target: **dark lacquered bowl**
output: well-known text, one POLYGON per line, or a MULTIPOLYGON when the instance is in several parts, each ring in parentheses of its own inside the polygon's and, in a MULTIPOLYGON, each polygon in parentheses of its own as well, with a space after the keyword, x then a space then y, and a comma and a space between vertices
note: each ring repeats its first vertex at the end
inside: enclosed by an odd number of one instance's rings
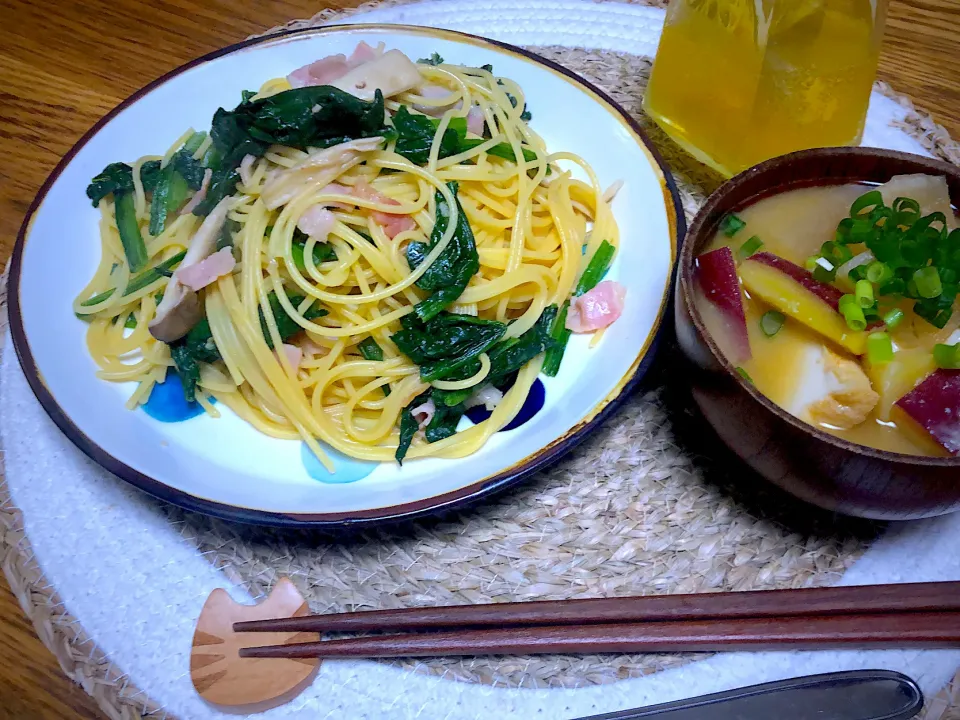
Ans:
POLYGON ((804 423, 764 397, 723 357, 691 300, 693 261, 714 235, 721 218, 764 197, 790 189, 856 182, 881 183, 898 174, 923 173, 946 176, 954 209, 960 204, 960 168, 918 155, 868 148, 824 148, 797 152, 767 161, 732 178, 713 194, 689 228, 679 262, 675 308, 677 339, 690 367, 691 389, 695 402, 723 441, 759 474, 799 498, 829 510, 873 519, 910 519, 934 516, 960 509, 960 458, 919 457, 881 451, 839 439, 804 423))

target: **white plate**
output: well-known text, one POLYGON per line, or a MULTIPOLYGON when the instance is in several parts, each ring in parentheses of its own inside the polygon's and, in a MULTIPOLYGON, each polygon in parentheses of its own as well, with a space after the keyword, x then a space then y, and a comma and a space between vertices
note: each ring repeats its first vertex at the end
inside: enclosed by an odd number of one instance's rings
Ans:
POLYGON ((11 331, 22 367, 42 405, 67 436, 96 462, 145 491, 184 507, 232 519, 267 524, 341 526, 414 516, 478 498, 544 467, 585 437, 633 387, 649 365, 669 295, 670 280, 684 218, 670 173, 634 121, 605 94, 561 67, 512 46, 449 31, 390 25, 349 25, 306 30, 241 43, 189 63, 135 93, 93 127, 65 157, 44 184, 24 222, 13 254, 10 282, 11 331), (546 406, 519 428, 497 434, 477 454, 460 460, 426 459, 398 465, 361 463, 333 455, 339 469, 333 477, 317 471, 298 442, 268 439, 223 408, 220 420, 202 415, 179 423, 165 423, 123 406, 135 386, 98 381, 84 342, 86 325, 74 316, 70 303, 92 275, 99 257, 98 213, 85 197, 86 185, 107 163, 162 152, 188 127, 206 129, 217 106, 234 107, 242 91, 328 54, 351 51, 360 40, 399 49, 414 59, 438 52, 450 62, 475 66, 492 62, 498 74, 512 78, 524 88, 535 128, 551 149, 577 152, 593 166, 603 185, 624 180, 613 206, 621 231, 621 247, 608 277, 628 286, 626 312, 591 351, 584 336, 572 339, 558 377, 543 379, 546 406))

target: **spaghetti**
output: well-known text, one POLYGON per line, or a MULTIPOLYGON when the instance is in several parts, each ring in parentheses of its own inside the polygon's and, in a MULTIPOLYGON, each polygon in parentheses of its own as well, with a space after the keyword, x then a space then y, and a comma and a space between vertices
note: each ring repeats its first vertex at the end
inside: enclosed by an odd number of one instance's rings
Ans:
POLYGON ((453 458, 472 454, 516 415, 545 361, 558 366, 566 336, 567 303, 593 272, 595 286, 618 244, 618 227, 595 174, 584 160, 570 152, 551 153, 529 125, 522 87, 483 68, 447 64, 437 57, 414 64, 397 52, 361 45, 351 57, 330 57, 265 84, 232 111, 218 110, 209 133, 186 132, 164 155, 108 166, 87 191, 100 210, 101 261, 92 279, 74 301, 74 312, 89 323, 87 346, 104 380, 138 383, 127 405, 136 408, 171 371, 179 374, 188 397, 216 416, 213 398, 262 432, 278 438, 301 438, 331 471, 322 442, 354 458, 377 461, 431 456, 453 458), (484 403, 493 410, 488 420, 462 428, 461 415, 473 403, 484 403), (589 181, 577 180, 559 164, 581 167, 589 181))

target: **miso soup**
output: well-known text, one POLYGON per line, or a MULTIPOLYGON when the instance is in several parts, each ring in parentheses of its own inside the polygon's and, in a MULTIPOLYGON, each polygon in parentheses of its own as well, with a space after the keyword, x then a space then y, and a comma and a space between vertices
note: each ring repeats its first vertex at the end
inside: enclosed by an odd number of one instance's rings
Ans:
POLYGON ((910 174, 876 187, 855 184, 790 190, 761 200, 723 219, 716 235, 694 262, 694 300, 709 332, 725 356, 765 396, 801 420, 846 440, 875 448, 914 455, 960 454, 960 315, 956 303, 960 278, 960 232, 944 178, 910 174))

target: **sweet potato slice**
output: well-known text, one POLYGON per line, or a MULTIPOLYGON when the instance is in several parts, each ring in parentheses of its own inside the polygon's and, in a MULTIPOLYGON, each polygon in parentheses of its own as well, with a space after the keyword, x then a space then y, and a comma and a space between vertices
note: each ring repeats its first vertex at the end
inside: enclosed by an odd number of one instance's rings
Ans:
POLYGON ((912 390, 897 401, 895 407, 917 425, 921 428, 944 449, 955 456, 960 452, 960 370, 950 370, 938 369, 912 390))
POLYGON ((701 297, 717 312, 711 313, 723 325, 719 332, 720 336, 714 338, 733 363, 741 363, 751 358, 751 353, 740 285, 732 250, 728 247, 723 247, 698 256, 694 262, 694 281, 701 297))
POLYGON ((739 269, 741 280, 749 293, 814 330, 854 354, 860 355, 865 352, 867 332, 851 330, 837 308, 842 291, 817 280, 803 268, 770 253, 758 253, 744 260, 739 269))

